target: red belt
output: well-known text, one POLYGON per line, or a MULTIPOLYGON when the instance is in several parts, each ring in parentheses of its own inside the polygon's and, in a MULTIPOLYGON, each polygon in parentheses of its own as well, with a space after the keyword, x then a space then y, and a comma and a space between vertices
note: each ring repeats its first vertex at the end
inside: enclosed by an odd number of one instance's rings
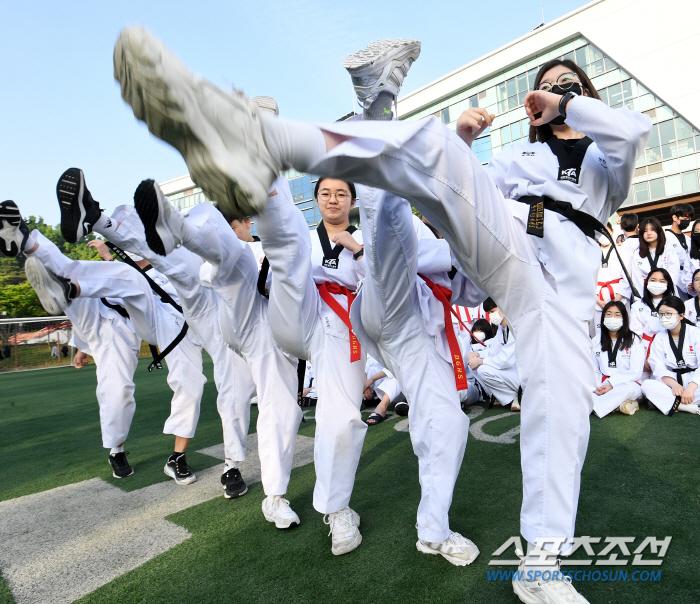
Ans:
MULTIPOLYGON (((468 386, 465 369, 459 346, 452 323, 451 314, 455 314, 450 302, 452 291, 439 285, 434 283, 423 275, 419 275, 429 287, 436 298, 443 305, 444 311, 444 319, 446 334, 453 364, 457 390, 460 391, 468 389, 468 386)), ((463 324, 460 319, 460 326, 463 324)))
POLYGON ((604 287, 607 287, 609 291, 611 300, 615 300, 615 293, 612 285, 616 284, 622 281, 622 277, 617 279, 606 282, 598 282, 597 285, 601 287, 599 294, 599 298, 602 302, 603 300, 602 292, 604 287))
POLYGON ((344 287, 332 282, 325 282, 316 285, 321 297, 349 329, 350 343, 350 359, 352 363, 361 359, 361 350, 359 341, 353 332, 349 313, 355 298, 355 294, 344 287), (338 294, 345 295, 348 300, 348 306, 347 311, 343 308, 333 296, 333 294, 338 294))
MULTIPOLYGON (((454 307, 456 311, 455 314, 457 318, 459 323, 460 331, 464 329, 461 319, 461 315, 458 304, 454 306, 454 307)), ((468 311, 465 307, 465 311, 467 316, 467 321, 470 322, 470 316, 468 311)))
POLYGON ((656 334, 655 333, 652 337, 646 334, 642 335, 642 339, 648 341, 649 345, 647 349, 645 360, 649 359, 651 343, 653 342, 656 336, 656 334))

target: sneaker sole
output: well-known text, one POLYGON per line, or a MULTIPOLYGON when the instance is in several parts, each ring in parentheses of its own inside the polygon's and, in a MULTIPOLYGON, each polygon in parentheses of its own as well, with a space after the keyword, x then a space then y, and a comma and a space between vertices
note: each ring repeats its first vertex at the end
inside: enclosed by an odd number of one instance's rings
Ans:
POLYGON ((196 476, 194 473, 189 477, 185 479, 178 479, 176 476, 174 471, 166 464, 164 468, 164 473, 175 481, 179 485, 189 485, 197 480, 196 476))
POLYGON ((277 529, 283 530, 296 527, 300 525, 300 521, 290 520, 287 524, 281 523, 276 520, 274 516, 269 516, 263 511, 264 516, 266 520, 271 523, 274 523, 277 529))
POLYGON ((532 594, 519 584, 523 582, 514 580, 512 582, 513 590, 516 596, 525 604, 541 604, 544 602, 550 602, 549 598, 544 599, 535 594, 532 594))
POLYGON ((458 566, 465 566, 469 565, 476 560, 480 553, 478 549, 476 553, 471 559, 467 560, 451 556, 442 552, 435 550, 424 545, 423 545, 419 539, 416 544, 417 549, 421 552, 426 554, 435 555, 440 555, 453 565, 458 566))
MULTIPOLYGON (((21 222, 21 216, 18 206, 13 202, 9 200, 0 204, 0 232, 4 231, 8 226, 16 228, 12 230, 17 231, 21 222)), ((10 257, 16 257, 20 251, 15 239, 15 234, 9 239, 0 236, 0 250, 3 255, 10 257)))
POLYGON ((130 473, 123 476, 118 476, 113 470, 113 477, 117 479, 125 478, 130 476, 134 474, 134 472, 133 468, 132 468, 130 473))
POLYGON ((405 403, 401 403, 403 404, 395 405, 394 410, 395 414, 399 416, 404 417, 408 416, 409 410, 409 405, 405 403))
POLYGON ((241 217, 258 214, 266 208, 269 187, 276 177, 278 171, 266 146, 262 122, 257 106, 236 89, 228 94, 206 81, 196 77, 156 38, 141 27, 132 27, 122 31, 116 43, 113 58, 115 79, 120 82, 122 98, 131 106, 135 116, 146 123, 151 133, 176 148, 182 155, 188 167, 191 178, 211 199, 215 199, 224 210, 241 217), (219 118, 227 109, 243 117, 233 133, 231 127, 233 120, 218 119, 214 122, 199 109, 198 101, 205 97, 207 102, 217 104, 219 118), (224 141, 218 132, 227 127, 233 139, 224 141), (231 142, 246 149, 244 153, 231 154, 231 142), (204 141, 212 139, 217 151, 216 158, 204 141))
POLYGON ((66 306, 70 303, 65 297, 62 287, 55 282, 50 273, 44 266, 34 255, 30 255, 25 262, 25 273, 30 284, 35 291, 43 307, 49 315, 58 316, 64 314, 64 306, 60 305, 63 301, 66 306))
POLYGON ((246 486, 244 490, 242 492, 235 494, 231 494, 231 495, 226 492, 226 488, 224 485, 224 497, 227 499, 233 499, 238 498, 244 495, 248 492, 248 487, 246 486))
POLYGON ((411 57, 415 61, 421 53, 421 42, 409 39, 400 39, 396 40, 380 40, 372 43, 366 48, 358 51, 346 57, 342 63, 344 68, 350 72, 352 76, 363 75, 362 70, 370 69, 380 71, 391 61, 403 62, 411 57))
POLYGON ((637 401, 627 400, 620 407, 620 411, 624 414, 631 416, 639 410, 639 406, 637 401))
POLYGON ((65 171, 60 177, 56 187, 56 192, 61 214, 61 233, 68 243, 74 243, 79 239, 84 236, 83 223, 86 216, 86 211, 82 203, 84 188, 84 180, 81 169, 72 168, 65 171))
POLYGON ((332 554, 337 556, 346 554, 356 549, 362 542, 362 535, 358 532, 357 537, 353 539, 350 543, 344 543, 342 547, 338 547, 332 546, 332 554))
POLYGON ((152 180, 143 180, 137 188, 134 194, 134 206, 143 224, 145 232, 147 245, 154 252, 162 256, 166 256, 167 252, 163 241, 159 235, 156 226, 159 222, 161 211, 158 195, 155 189, 156 183, 152 180))

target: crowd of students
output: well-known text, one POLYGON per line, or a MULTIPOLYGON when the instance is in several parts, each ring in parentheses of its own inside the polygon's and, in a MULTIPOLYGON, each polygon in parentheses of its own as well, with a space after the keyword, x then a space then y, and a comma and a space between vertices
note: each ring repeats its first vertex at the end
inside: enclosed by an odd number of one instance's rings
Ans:
POLYGON ((415 40, 380 40, 344 60, 364 114, 346 122, 318 126, 280 118, 275 100, 226 92, 191 74, 161 42, 139 26, 123 30, 114 50, 114 73, 126 101, 151 132, 180 150, 194 180, 217 204, 205 202, 183 214, 174 209, 155 182, 146 179, 135 189, 134 205, 120 206, 109 217, 89 192, 82 170, 70 168, 57 184, 63 237, 73 242, 94 230, 110 243, 93 243, 107 262, 71 262, 37 231, 29 232, 14 201, 0 206, 0 251, 9 256, 25 253, 27 276, 49 314, 67 313, 74 323, 77 367, 88 353, 96 359, 103 442, 116 479, 133 473, 123 448, 135 407, 133 377, 141 339, 155 347, 152 368, 166 362, 173 399, 165 431, 176 438, 164 471, 181 485, 197 480, 184 455, 196 427, 203 384, 201 348, 212 355, 226 455, 222 484, 226 498, 237 498, 248 490, 238 467, 245 456, 251 398, 257 396, 264 518, 282 529, 301 522, 286 498, 302 404, 315 405, 315 487, 312 503, 330 529, 332 554, 346 554, 361 545, 360 515, 349 506, 366 430, 386 420, 390 407, 409 418, 409 434, 418 460, 421 496, 417 512, 418 551, 466 567, 480 554, 475 543, 450 528, 449 511, 470 428, 463 407, 482 401, 520 410, 523 493, 520 530, 527 543, 520 568, 538 571, 537 578, 513 578, 514 593, 525 603, 587 602, 560 571, 558 557, 570 553, 592 414, 635 413, 642 395, 667 416, 678 410, 696 413, 698 314, 700 235, 684 236, 693 212, 689 206, 675 206, 672 231, 665 232, 654 218, 637 223, 629 213, 621 217, 623 236, 616 247, 604 224, 628 196, 637 158, 642 154, 652 126, 648 116, 603 104, 592 82, 572 60, 551 60, 541 67, 523 104, 530 121, 530 142, 511 145, 483 167, 470 148, 496 117, 480 107, 464 111, 454 133, 436 119, 398 122, 392 113, 403 81, 421 49, 415 40), (288 168, 320 175, 313 193, 323 220, 310 231, 281 172, 288 168), (361 228, 350 225, 350 210, 359 202, 361 228), (376 406, 365 421, 360 413, 363 400, 376 406), (259 238, 251 235, 251 215, 259 238))

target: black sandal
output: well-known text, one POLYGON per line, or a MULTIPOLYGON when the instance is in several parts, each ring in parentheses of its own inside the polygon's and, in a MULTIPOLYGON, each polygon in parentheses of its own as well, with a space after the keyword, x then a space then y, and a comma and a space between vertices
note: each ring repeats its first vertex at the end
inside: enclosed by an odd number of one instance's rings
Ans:
POLYGON ((368 426, 372 426, 381 423, 387 419, 387 417, 375 412, 374 412, 370 414, 371 415, 367 418, 366 422, 368 426), (370 423, 370 420, 374 420, 373 423, 370 423))

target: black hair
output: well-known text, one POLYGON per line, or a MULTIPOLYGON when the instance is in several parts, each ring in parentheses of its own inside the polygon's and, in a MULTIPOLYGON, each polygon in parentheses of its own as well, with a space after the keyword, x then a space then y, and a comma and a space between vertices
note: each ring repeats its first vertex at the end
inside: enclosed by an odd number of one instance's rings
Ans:
POLYGON ((651 309, 656 311, 651 294, 648 290, 647 287, 649 277, 655 273, 661 273, 667 282, 667 289, 663 296, 666 297, 673 296, 675 291, 673 281, 667 270, 663 268, 658 268, 650 271, 644 282, 644 289, 642 299, 645 304, 651 309))
MULTIPOLYGON (((482 331, 484 334, 484 341, 490 339, 494 337, 493 330, 490 322, 485 319, 477 319, 473 324, 471 330, 473 332, 482 331)), ((472 344, 476 343, 476 341, 472 336, 471 341, 472 344)))
POLYGON ((649 246, 644 237, 644 233, 646 229, 647 225, 651 225, 657 234, 656 257, 660 257, 664 252, 666 240, 664 231, 658 219, 654 217, 648 217, 639 222, 639 255, 641 258, 645 258, 649 252, 649 246))
MULTIPOLYGON (((546 72, 557 66, 563 66, 569 69, 578 76, 582 87, 582 91, 590 97, 600 100, 600 95, 590 79, 582 69, 573 61, 569 60, 554 59, 545 63, 539 70, 534 80, 533 90, 536 90, 546 72)), ((540 126, 530 126, 529 133, 529 142, 533 143, 538 141, 543 143, 553 136, 553 132, 549 124, 545 124, 540 126)))
MULTIPOLYGON (((686 311, 684 302, 678 297, 674 295, 668 295, 663 298, 660 302, 659 307, 663 305, 670 307, 677 311, 679 315, 685 315, 686 311)), ((682 322, 688 325, 696 325, 689 320, 684 316, 682 322)))
MULTIPOLYGON (((341 181, 346 183, 350 191, 351 199, 354 200, 357 198, 356 193, 356 189, 354 183, 340 179, 341 181)), ((314 198, 317 199, 320 186, 321 182, 330 177, 320 177, 317 181, 315 185, 314 192, 314 198)))
POLYGON ((620 225, 624 232, 632 232, 637 228, 639 221, 638 214, 631 212, 623 214, 620 218, 620 225))
POLYGON ((233 215, 232 214, 228 212, 223 210, 219 204, 214 205, 214 206, 223 216, 226 221, 229 225, 233 220, 238 219, 238 217, 233 215))
POLYGON ((693 224, 691 230, 691 242, 689 252, 692 259, 700 260, 700 247, 699 243, 694 240, 693 236, 695 229, 696 225, 700 224, 700 220, 696 220, 693 224))
POLYGON ((485 312, 490 313, 493 309, 499 307, 491 297, 488 297, 483 303, 483 307, 485 312))
POLYGON ((670 210, 670 215, 672 216, 676 215, 679 219, 682 216, 688 216, 692 218, 694 215, 694 210, 691 204, 687 203, 677 203, 672 206, 670 210))
POLYGON ((691 286, 693 289, 693 291, 697 291, 694 288, 693 284, 696 276, 699 272, 700 274, 700 269, 696 269, 693 273, 691 280, 691 286))
POLYGON ((629 329, 629 318, 624 302, 612 300, 606 304, 602 311, 601 324, 601 334, 600 338, 602 351, 612 352, 612 341, 609 330, 604 324, 605 313, 612 307, 616 307, 620 312, 624 323, 617 333, 617 339, 620 343, 617 349, 626 349, 631 347, 634 341, 635 334, 629 329))

